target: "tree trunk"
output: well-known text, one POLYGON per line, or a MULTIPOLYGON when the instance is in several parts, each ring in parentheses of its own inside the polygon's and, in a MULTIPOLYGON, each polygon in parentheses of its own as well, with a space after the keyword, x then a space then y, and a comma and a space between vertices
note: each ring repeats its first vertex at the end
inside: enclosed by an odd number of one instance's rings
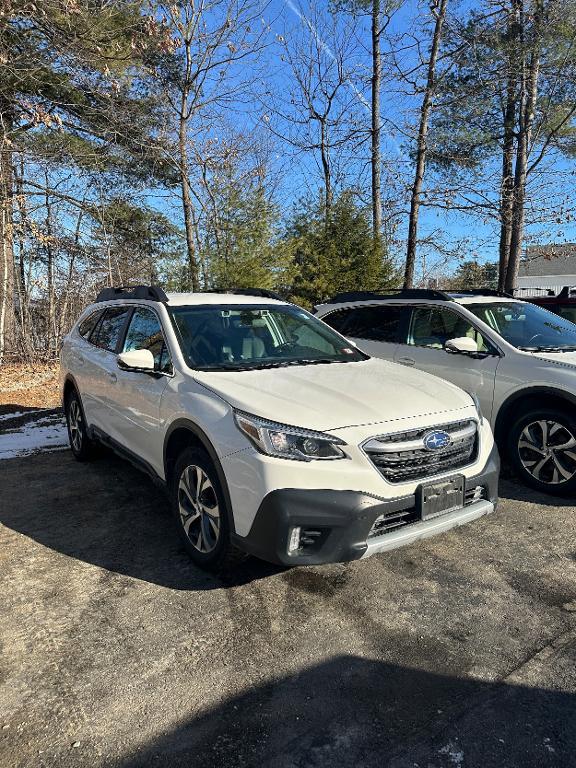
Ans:
POLYGON ((0 105, 0 125, 2 129, 0 136, 0 366, 3 362, 7 350, 12 347, 14 340, 14 298, 13 294, 14 282, 13 218, 14 187, 13 156, 9 136, 12 129, 12 114, 10 105, 3 101, 0 105))
MULTIPOLYGON (((533 27, 530 60, 527 71, 525 57, 523 52, 520 76, 520 116, 518 133, 511 227, 510 250, 504 290, 512 293, 516 287, 524 233, 526 186, 528 156, 538 90, 538 82, 540 62, 541 28, 543 20, 543 0, 536 0, 533 18, 533 27)), ((522 8, 520 14, 520 43, 524 48, 524 16, 522 8)))
POLYGON ((448 0, 440 0, 434 3, 436 14, 430 59, 428 64, 427 81, 421 108, 417 145, 415 176, 411 196, 407 250, 404 283, 405 289, 413 286, 417 244, 418 222, 421 192, 424 178, 426 164, 427 138, 430 114, 432 110, 435 81, 436 66, 448 0))
POLYGON ((516 90, 517 82, 514 67, 514 57, 511 52, 507 80, 507 90, 506 105, 504 115, 504 129, 502 163, 502 173, 500 207, 500 218, 501 222, 499 250, 499 289, 504 290, 509 257, 512 221, 512 212, 514 181, 513 174, 516 107, 516 90))
POLYGON ((326 127, 326 119, 320 119, 321 135, 320 142, 321 140, 321 158, 324 180, 325 190, 324 188, 325 220, 327 224, 329 215, 332 205, 333 197, 329 151, 327 144, 326 127))
POLYGON ((376 242, 381 237, 382 220, 381 191, 381 127, 380 104, 381 82, 381 54, 380 50, 381 24, 381 9, 380 0, 372 0, 371 36, 372 40, 371 121, 371 170, 372 192, 372 223, 373 237, 376 242))
POLYGON ((186 134, 187 122, 184 115, 185 105, 184 103, 179 122, 179 155, 183 210, 186 242, 190 277, 190 282, 191 290, 195 292, 200 289, 198 270, 194 237, 194 211, 190 191, 190 180, 189 176, 190 172, 187 148, 187 136, 186 134))

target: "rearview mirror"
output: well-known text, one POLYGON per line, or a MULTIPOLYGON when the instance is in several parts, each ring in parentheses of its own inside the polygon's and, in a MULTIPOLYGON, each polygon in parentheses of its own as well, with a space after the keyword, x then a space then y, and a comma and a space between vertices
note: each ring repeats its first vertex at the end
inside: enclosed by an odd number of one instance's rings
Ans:
POLYGON ((446 341, 444 346, 446 351, 453 353, 468 354, 473 354, 478 353, 478 347, 477 343, 474 339, 467 337, 458 337, 446 341))
POLYGON ((117 359, 118 367, 124 370, 128 370, 146 372, 154 371, 154 358, 150 350, 144 349, 139 349, 121 353, 117 359))

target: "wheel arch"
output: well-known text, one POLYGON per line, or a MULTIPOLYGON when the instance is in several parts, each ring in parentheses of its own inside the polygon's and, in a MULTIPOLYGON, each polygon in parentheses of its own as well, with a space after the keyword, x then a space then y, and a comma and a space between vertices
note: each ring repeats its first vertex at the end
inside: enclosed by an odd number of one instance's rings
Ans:
POLYGON ((64 380, 62 388, 62 403, 65 408, 67 399, 71 393, 71 392, 75 391, 80 399, 81 400, 79 389, 76 381, 74 377, 71 373, 67 373, 64 380))
POLYGON ((231 533, 235 532, 233 509, 227 481, 221 462, 212 443, 204 431, 196 423, 184 418, 179 418, 172 423, 166 433, 164 441, 163 456, 164 473, 167 486, 170 486, 173 469, 178 456, 185 448, 192 447, 201 448, 208 454, 214 465, 225 499, 227 508, 229 512, 229 522, 231 533))
POLYGON ((528 409, 534 407, 540 407, 565 409, 569 406, 576 407, 576 395, 554 387, 538 386, 521 390, 509 396, 500 408, 496 419, 494 431, 495 438, 499 446, 505 442, 507 431, 517 416, 528 409), (546 398, 544 404, 542 398, 546 398))

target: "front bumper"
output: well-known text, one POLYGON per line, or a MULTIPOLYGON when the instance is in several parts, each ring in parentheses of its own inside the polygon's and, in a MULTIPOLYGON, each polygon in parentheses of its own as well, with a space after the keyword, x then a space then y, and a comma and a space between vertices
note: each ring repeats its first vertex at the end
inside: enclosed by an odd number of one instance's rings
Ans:
POLYGON ((234 543, 242 549, 264 560, 283 565, 308 565, 357 560, 378 552, 391 550, 464 524, 494 510, 498 499, 498 479, 500 464, 497 449, 495 445, 482 472, 466 479, 465 488, 468 492, 481 485, 484 497, 452 512, 429 520, 409 522, 389 532, 369 537, 376 518, 416 508, 416 495, 385 500, 362 492, 321 489, 280 489, 270 492, 263 500, 255 517, 249 533, 246 537, 234 536, 234 543), (292 555, 288 550, 291 532, 297 527, 301 528, 302 536, 306 543, 292 555))

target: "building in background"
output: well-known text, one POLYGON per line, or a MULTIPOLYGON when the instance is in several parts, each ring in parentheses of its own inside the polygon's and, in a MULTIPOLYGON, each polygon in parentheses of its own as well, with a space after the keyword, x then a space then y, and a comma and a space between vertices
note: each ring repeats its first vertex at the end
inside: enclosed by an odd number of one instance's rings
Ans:
POLYGON ((558 245, 529 246, 519 267, 518 288, 520 293, 529 292, 525 289, 548 289, 542 293, 549 291, 558 293, 566 286, 576 286, 576 243, 567 243, 558 245))

